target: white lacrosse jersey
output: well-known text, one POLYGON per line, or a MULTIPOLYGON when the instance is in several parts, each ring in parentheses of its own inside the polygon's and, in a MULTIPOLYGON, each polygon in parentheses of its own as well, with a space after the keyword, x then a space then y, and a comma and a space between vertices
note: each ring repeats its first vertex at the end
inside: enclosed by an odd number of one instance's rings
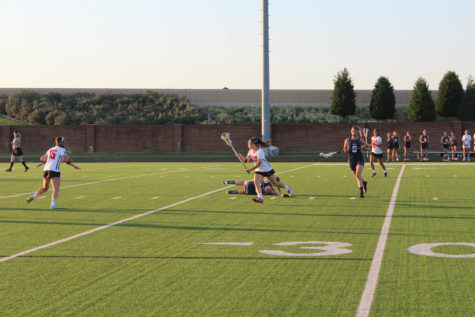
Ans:
POLYGON ((262 148, 260 148, 256 151, 250 149, 247 155, 247 157, 251 158, 254 162, 255 163, 257 163, 257 161, 261 161, 261 165, 254 171, 263 172, 267 172, 272 170, 272 167, 271 167, 266 159, 264 152, 262 148))
POLYGON ((18 135, 18 137, 13 139, 12 144, 12 149, 14 150, 18 148, 21 148, 21 139, 18 135))
POLYGON ((49 149, 45 154, 47 158, 47 160, 44 169, 43 167, 43 171, 49 171, 60 172, 60 165, 63 161, 63 157, 68 156, 67 152, 64 148, 59 146, 55 146, 55 147, 49 149))
POLYGON ((381 148, 382 140, 383 139, 379 136, 375 137, 376 136, 372 136, 372 140, 371 138, 372 144, 372 153, 378 154, 382 154, 383 152, 381 148))
POLYGON ((470 135, 463 135, 462 139, 463 143, 463 147, 465 148, 469 148, 470 146, 470 142, 471 144, 472 139, 470 135))

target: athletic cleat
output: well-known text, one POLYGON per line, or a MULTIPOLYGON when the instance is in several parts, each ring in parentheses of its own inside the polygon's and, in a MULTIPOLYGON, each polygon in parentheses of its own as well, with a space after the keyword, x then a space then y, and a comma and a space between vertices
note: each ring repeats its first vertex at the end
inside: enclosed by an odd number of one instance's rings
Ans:
POLYGON ((27 172, 29 169, 29 167, 26 167, 24 171, 25 172, 27 172))
POLYGON ((292 191, 290 187, 290 185, 288 191, 287 189, 289 197, 292 197, 293 195, 292 191))
POLYGON ((261 198, 255 197, 251 199, 253 200, 251 201, 258 203, 262 203, 265 201, 261 198))
POLYGON ((371 176, 371 177, 375 177, 376 176, 376 172, 373 172, 371 176))
POLYGON ((31 196, 25 200, 27 201, 25 202, 29 203, 35 199, 33 196, 31 196))
POLYGON ((386 178, 388 174, 387 171, 384 171, 384 175, 386 178))
POLYGON ((61 207, 54 205, 55 206, 51 206, 50 209, 52 210, 59 209, 63 209, 61 207))
POLYGON ((9 169, 4 170, 7 172, 11 172, 13 171, 9 168, 9 169))
POLYGON ((363 185, 364 192, 367 192, 367 182, 365 181, 364 180, 363 185))
POLYGON ((227 181, 222 181, 222 184, 225 185, 227 184, 227 181))
POLYGON ((360 198, 364 198, 364 193, 360 193, 360 198))

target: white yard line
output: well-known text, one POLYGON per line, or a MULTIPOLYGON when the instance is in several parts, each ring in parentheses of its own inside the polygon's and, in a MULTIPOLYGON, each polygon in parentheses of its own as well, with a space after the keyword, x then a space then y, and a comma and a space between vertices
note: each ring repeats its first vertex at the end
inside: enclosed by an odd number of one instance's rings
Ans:
MULTIPOLYGON (((209 195, 229 188, 234 187, 234 185, 230 185, 225 187, 218 189, 196 196, 153 210, 108 224, 103 226, 98 227, 78 234, 43 245, 2 258, 0 258, 0 262, 5 262, 12 259, 50 247, 81 237, 103 230, 113 226, 127 222, 161 211, 180 205, 199 198, 202 198, 209 195)), ((282 172, 281 174, 313 166, 312 164, 305 166, 282 172)), ((99 181, 101 182, 112 181, 110 180, 99 181)), ((149 176, 153 174, 149 174, 149 176)))
POLYGON ((6 257, 0 258, 0 262, 5 262, 12 259, 43 249, 50 247, 81 237, 103 230, 113 226, 121 224, 133 220, 161 211, 180 205, 199 198, 224 190, 233 186, 233 185, 218 189, 196 196, 166 206, 137 215, 124 219, 102 226, 93 229, 59 240, 46 244, 6 257))
MULTIPOLYGON (((85 183, 66 186, 61 186, 61 189, 65 189, 84 186, 103 183, 106 182, 128 179, 140 178, 143 177, 160 175, 165 174, 169 174, 175 172, 184 172, 184 170, 176 170, 176 171, 147 174, 138 175, 132 176, 121 177, 121 178, 108 179, 97 181, 85 183)), ((36 192, 26 192, 28 193, 24 193, 7 196, 0 196, 0 199, 13 198, 28 195, 35 193, 36 192)), ((198 168, 196 169, 200 169, 202 168, 198 168)), ((190 170, 185 170, 188 171, 190 170)))
POLYGON ((370 269, 357 313, 356 317, 365 317, 369 316, 370 310, 373 300, 376 288, 383 257, 383 255, 386 244, 390 226, 400 184, 404 170, 407 165, 402 165, 401 170, 399 174, 394 188, 383 225, 379 238, 377 246, 371 265, 370 269))

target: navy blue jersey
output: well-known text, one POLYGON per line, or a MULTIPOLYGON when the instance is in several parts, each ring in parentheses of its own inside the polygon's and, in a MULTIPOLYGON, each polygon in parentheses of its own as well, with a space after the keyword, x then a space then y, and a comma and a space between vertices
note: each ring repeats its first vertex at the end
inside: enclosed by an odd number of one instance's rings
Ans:
POLYGON ((449 143, 449 137, 447 136, 443 136, 442 139, 442 143, 449 143))
POLYGON ((457 140, 456 136, 451 136, 450 141, 451 141, 451 145, 453 146, 457 146, 458 144, 457 145, 457 140))
POLYGON ((428 136, 424 135, 422 135, 422 143, 428 143, 428 136))
MULTIPOLYGON (((254 181, 250 180, 249 182, 248 180, 245 186, 246 194, 249 195, 257 195, 256 189, 255 188, 254 181)), ((268 181, 265 181, 261 182, 261 189, 262 193, 265 193, 265 188, 269 186, 272 187, 272 184, 268 181)))
POLYGON ((387 148, 392 149, 394 148, 394 143, 392 138, 391 137, 387 139, 387 148))
POLYGON ((353 160, 358 161, 363 158, 362 149, 361 151, 362 144, 360 139, 352 140, 354 139, 349 138, 348 140, 349 152, 348 150, 349 159, 353 160))
POLYGON ((394 136, 393 138, 393 142, 395 143, 399 143, 399 137, 398 136, 394 136))

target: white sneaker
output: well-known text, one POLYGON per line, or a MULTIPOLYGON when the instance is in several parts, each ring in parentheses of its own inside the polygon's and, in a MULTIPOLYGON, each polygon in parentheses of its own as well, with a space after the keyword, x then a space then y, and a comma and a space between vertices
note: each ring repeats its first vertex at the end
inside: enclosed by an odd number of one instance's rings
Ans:
POLYGON ((52 210, 59 209, 63 209, 61 207, 54 205, 53 205, 49 208, 52 210))
POLYGON ((292 191, 290 187, 290 185, 288 191, 287 189, 289 197, 292 197, 293 195, 292 191))

